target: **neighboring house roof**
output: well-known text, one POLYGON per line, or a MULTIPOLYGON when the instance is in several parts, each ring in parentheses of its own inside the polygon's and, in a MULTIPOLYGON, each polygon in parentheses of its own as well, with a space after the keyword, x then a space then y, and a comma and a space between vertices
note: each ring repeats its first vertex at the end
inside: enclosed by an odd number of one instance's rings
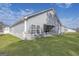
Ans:
POLYGON ((0 26, 4 27, 5 26, 3 22, 0 22, 0 26))
POLYGON ((9 27, 9 25, 7 25, 2 22, 0 22, 0 26, 7 27, 9 27))
MULTIPOLYGON (((27 20, 30 18, 38 15, 44 13, 51 10, 53 10, 55 13, 56 14, 55 10, 53 8, 48 9, 39 12, 41 12, 33 13, 34 14, 28 15, 28 16, 25 16, 22 19, 16 22, 11 27, 12 27, 22 22, 22 21, 27 20)), ((60 23, 60 25, 62 25, 59 19, 58 19, 58 21, 60 23)), ((57 15, 56 15, 57 16, 57 15)), ((58 18, 58 17, 57 17, 58 18)))

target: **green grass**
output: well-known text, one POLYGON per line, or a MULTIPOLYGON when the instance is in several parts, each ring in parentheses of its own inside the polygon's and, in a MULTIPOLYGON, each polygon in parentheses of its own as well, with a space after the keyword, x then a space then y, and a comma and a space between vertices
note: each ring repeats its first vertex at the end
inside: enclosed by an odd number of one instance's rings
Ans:
POLYGON ((30 55, 31 56, 35 56, 39 55, 44 56, 44 55, 47 56, 51 55, 49 56, 71 56, 71 55, 75 56, 79 56, 79 33, 69 33, 67 34, 61 35, 49 37, 42 38, 38 38, 33 40, 23 40, 25 41, 18 39, 20 38, 17 38, 8 34, 6 35, 1 35, 0 38, 0 55, 7 55, 12 56, 10 55, 15 56, 26 56, 30 55))

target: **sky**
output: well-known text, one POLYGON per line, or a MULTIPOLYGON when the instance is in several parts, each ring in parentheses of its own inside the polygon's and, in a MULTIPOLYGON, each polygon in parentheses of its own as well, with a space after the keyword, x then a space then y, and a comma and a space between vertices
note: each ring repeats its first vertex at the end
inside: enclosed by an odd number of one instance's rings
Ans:
POLYGON ((14 23, 19 20, 21 20, 22 17, 26 15, 26 16, 30 14, 34 14, 33 13, 41 11, 46 9, 53 8, 54 8, 59 19, 64 26, 71 28, 75 28, 79 27, 79 4, 75 3, 77 4, 67 3, 11 3, 13 4, 7 3, 0 3, 0 21, 1 21, 8 25, 12 25, 14 23))

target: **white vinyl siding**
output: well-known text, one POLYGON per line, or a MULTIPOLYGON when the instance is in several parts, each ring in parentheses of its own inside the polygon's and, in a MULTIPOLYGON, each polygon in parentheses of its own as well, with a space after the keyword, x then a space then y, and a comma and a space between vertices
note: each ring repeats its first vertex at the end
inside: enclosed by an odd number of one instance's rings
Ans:
MULTIPOLYGON (((42 13, 38 14, 28 17, 27 17, 22 21, 24 22, 21 22, 13 27, 12 27, 10 31, 11 33, 12 34, 22 39, 25 39, 23 38, 28 39, 32 39, 32 37, 42 35, 40 34, 44 35, 45 34, 44 29, 44 24, 52 26, 55 26, 51 28, 49 32, 50 32, 53 34, 53 33, 57 34, 60 32, 58 32, 60 29, 60 22, 58 20, 57 16, 55 16, 55 12, 52 10, 42 13), (48 13, 49 13, 49 14, 48 15, 48 13), (51 31, 51 30, 52 30, 53 31, 51 31)), ((51 33, 49 33, 49 34, 50 34, 51 33)))
POLYGON ((46 13, 45 13, 38 15, 27 20, 27 28, 29 32, 29 30, 31 25, 38 25, 42 28, 40 29, 43 29, 43 25, 46 24, 46 20, 47 18, 46 13))
POLYGON ((10 29, 10 33, 13 34, 13 35, 23 39, 24 26, 24 22, 20 22, 22 23, 18 24, 10 29))

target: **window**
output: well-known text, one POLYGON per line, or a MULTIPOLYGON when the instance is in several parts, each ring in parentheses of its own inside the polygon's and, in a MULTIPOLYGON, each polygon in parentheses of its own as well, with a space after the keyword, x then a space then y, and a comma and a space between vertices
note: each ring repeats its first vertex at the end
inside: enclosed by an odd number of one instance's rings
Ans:
POLYGON ((31 34, 35 34, 35 25, 31 25, 31 34))
POLYGON ((40 26, 38 25, 31 25, 31 34, 35 35, 40 34, 40 26))
POLYGON ((48 25, 44 24, 44 32, 47 33, 51 31, 51 29, 55 26, 51 25, 48 25))
POLYGON ((31 29, 35 29, 35 25, 31 25, 31 29))
POLYGON ((40 27, 41 26, 37 25, 37 34, 40 34, 40 27))

